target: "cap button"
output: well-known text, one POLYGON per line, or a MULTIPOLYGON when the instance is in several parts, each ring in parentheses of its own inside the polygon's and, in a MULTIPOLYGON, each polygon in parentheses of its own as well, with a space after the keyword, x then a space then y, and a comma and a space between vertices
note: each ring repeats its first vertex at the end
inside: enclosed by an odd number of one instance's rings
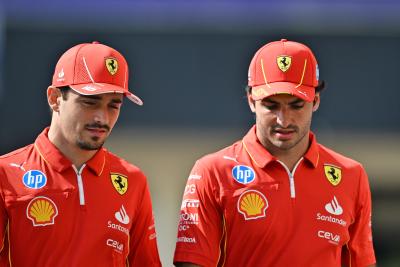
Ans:
POLYGON ((281 42, 286 42, 288 40, 286 39, 281 39, 281 42))
POLYGON ((92 44, 99 44, 101 43, 97 41, 93 41, 92 44))

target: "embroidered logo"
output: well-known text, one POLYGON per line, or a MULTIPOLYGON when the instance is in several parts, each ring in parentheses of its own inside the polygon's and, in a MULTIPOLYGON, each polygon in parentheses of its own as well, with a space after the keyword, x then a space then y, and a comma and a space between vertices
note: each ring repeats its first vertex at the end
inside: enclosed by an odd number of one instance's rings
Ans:
POLYGON ((122 205, 119 211, 115 213, 115 218, 121 223, 127 225, 125 224, 129 224, 130 220, 125 209, 123 205, 122 205))
POLYGON ((111 181, 114 187, 119 194, 122 195, 126 193, 128 188, 128 180, 126 176, 119 174, 115 173, 111 173, 110 175, 111 181))
POLYGON ((32 221, 34 227, 35 226, 43 226, 50 225, 54 224, 54 220, 55 218, 58 214, 57 206, 55 204, 52 200, 48 198, 43 196, 38 196, 40 197, 36 197, 30 201, 27 207, 26 212, 27 217, 32 221))
POLYGON ((22 170, 22 171, 26 171, 24 167, 22 166, 27 163, 25 162, 25 160, 23 163, 19 164, 15 163, 11 163, 9 164, 10 166, 18 168, 22 170))
POLYGON ((324 170, 326 177, 331 184, 335 186, 337 186, 341 181, 342 176, 341 172, 341 168, 333 165, 327 164, 324 165, 324 170))
POLYGON ((201 175, 195 174, 190 174, 188 178, 188 180, 199 180, 203 177, 201 175))
POLYGON ((118 61, 114 58, 113 58, 109 57, 111 58, 106 58, 105 62, 107 70, 108 70, 111 75, 115 75, 117 73, 118 69, 118 61))
POLYGON ((57 81, 60 81, 58 82, 63 81, 66 79, 64 78, 65 74, 63 68, 62 68, 57 75, 58 76, 57 81))
POLYGON ((239 213, 243 214, 245 220, 248 220, 261 218, 266 216, 266 210, 268 207, 268 202, 265 196, 260 192, 256 190, 248 190, 244 192, 240 195, 240 196, 237 203, 237 208, 239 212, 239 213))
POLYGON ((39 189, 45 186, 47 182, 47 178, 44 173, 39 170, 28 170, 23 176, 23 184, 27 187, 33 189, 39 189))
POLYGON ((255 178, 255 173, 253 169, 251 167, 243 165, 236 165, 232 170, 232 175, 234 179, 238 182, 242 184, 247 184, 253 182, 255 178))
POLYGON ((87 86, 82 87, 82 89, 90 92, 93 92, 97 90, 97 88, 94 88, 96 87, 89 85, 85 85, 87 86))
POLYGON ((277 57, 277 64, 279 68, 282 72, 286 72, 291 66, 291 58, 290 56, 282 55, 277 57))
POLYGON ((338 202, 335 196, 334 196, 333 200, 329 203, 325 205, 325 209, 331 214, 336 215, 341 215, 343 213, 343 209, 338 202))

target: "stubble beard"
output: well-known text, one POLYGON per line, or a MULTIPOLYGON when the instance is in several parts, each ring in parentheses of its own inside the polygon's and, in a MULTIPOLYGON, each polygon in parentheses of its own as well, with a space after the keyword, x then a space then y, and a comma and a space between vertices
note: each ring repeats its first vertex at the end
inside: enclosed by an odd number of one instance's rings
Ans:
POLYGON ((273 140, 272 143, 275 147, 282 151, 288 151, 294 148, 304 139, 306 135, 306 131, 302 132, 297 132, 299 131, 295 132, 298 133, 300 135, 298 139, 289 141, 273 140))
POLYGON ((295 150, 300 144, 300 143, 306 139, 308 140, 308 136, 310 129, 311 124, 311 120, 310 119, 303 127, 299 127, 295 126, 295 130, 298 137, 297 139, 290 141, 283 141, 277 140, 275 145, 280 150, 287 153, 291 150, 295 150))
MULTIPOLYGON (((80 149, 90 151, 97 150, 101 148, 104 144, 108 136, 104 137, 104 140, 101 140, 100 137, 96 136, 92 136, 86 137, 86 139, 88 138, 90 140, 85 140, 85 135, 82 132, 78 137, 76 144, 80 149)), ((109 126, 105 124, 104 125, 97 123, 91 123, 93 124, 88 124, 84 126, 86 127, 90 127, 102 129, 106 130, 109 133, 111 130, 109 126)))
POLYGON ((273 136, 273 131, 271 130, 270 134, 264 133, 263 132, 264 137, 260 140, 264 147, 272 153, 270 154, 281 153, 286 153, 293 149, 306 138, 308 138, 308 133, 310 129, 311 121, 303 128, 300 128, 296 126, 292 126, 292 129, 295 130, 295 134, 299 137, 294 140, 286 140, 288 141, 276 139, 273 136))
POLYGON ((100 149, 104 144, 105 142, 105 140, 101 142, 97 142, 99 141, 99 138, 97 137, 91 137, 92 142, 83 140, 84 139, 78 139, 76 143, 79 148, 83 150, 86 150, 91 151, 100 149))

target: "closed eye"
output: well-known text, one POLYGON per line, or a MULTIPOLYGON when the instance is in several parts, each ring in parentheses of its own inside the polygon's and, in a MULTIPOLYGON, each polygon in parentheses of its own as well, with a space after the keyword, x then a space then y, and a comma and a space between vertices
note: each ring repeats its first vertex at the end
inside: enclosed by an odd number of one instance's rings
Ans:
POLYGON ((99 102, 100 98, 99 96, 95 95, 92 96, 80 95, 81 96, 77 99, 86 106, 93 106, 97 104, 99 102))
POLYGON ((279 107, 279 105, 275 104, 265 104, 264 107, 269 110, 274 111, 272 110, 277 110, 279 107))
POLYGON ((290 102, 287 104, 282 103, 275 101, 271 99, 266 99, 261 102, 264 107, 269 110, 273 111, 279 109, 281 105, 288 105, 291 109, 296 110, 302 109, 305 105, 305 101, 300 99, 295 99, 295 100, 290 102))
POLYGON ((297 104, 292 104, 290 105, 292 109, 298 110, 304 107, 304 103, 300 104, 301 103, 297 104))
POLYGON ((110 108, 118 110, 119 108, 120 110, 121 105, 112 104, 108 106, 110 107, 110 108))
POLYGON ((290 103, 289 104, 291 108, 297 110, 303 108, 305 104, 305 101, 303 100, 298 99, 290 103))
POLYGON ((120 109, 122 104, 122 100, 120 99, 114 99, 109 103, 109 107, 111 107, 113 109, 120 109))
POLYGON ((82 103, 88 106, 91 106, 96 104, 96 102, 92 101, 88 101, 86 100, 81 102, 84 102, 82 103))

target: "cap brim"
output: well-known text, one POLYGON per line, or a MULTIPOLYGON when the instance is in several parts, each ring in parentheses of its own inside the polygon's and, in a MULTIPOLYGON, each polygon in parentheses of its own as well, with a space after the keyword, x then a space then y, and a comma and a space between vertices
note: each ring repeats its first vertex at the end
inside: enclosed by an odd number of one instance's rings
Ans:
POLYGON ((252 96, 253 100, 260 100, 273 95, 285 94, 289 94, 295 96, 304 100, 308 102, 313 102, 315 95, 315 88, 303 85, 299 86, 293 83, 285 82, 276 82, 252 87, 252 96))
POLYGON ((133 94, 127 90, 121 87, 115 85, 104 83, 90 83, 88 84, 83 84, 69 85, 69 87, 78 93, 82 95, 95 95, 109 93, 121 93, 125 95, 128 99, 135 103, 139 105, 143 105, 143 101, 137 96, 133 94))

